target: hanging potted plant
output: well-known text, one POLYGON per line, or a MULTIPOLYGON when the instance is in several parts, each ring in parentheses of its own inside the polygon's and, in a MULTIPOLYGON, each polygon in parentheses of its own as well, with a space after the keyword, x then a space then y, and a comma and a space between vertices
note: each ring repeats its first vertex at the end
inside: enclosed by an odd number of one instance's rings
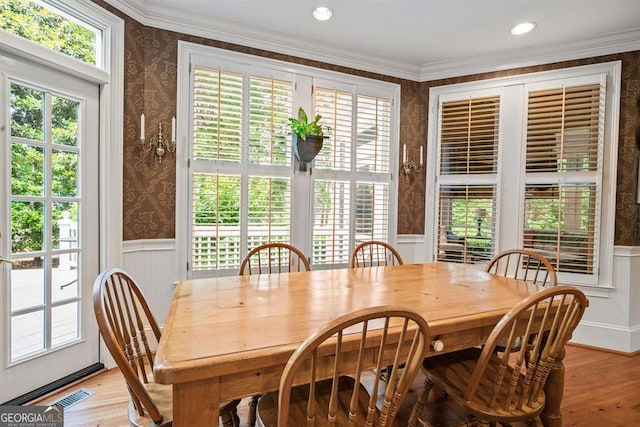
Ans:
POLYGON ((313 160, 322 148, 324 139, 329 137, 324 135, 324 131, 329 132, 332 130, 330 127, 319 124, 319 120, 321 119, 321 115, 316 115, 313 121, 309 122, 306 112, 301 106, 298 111, 298 118, 293 117, 289 118, 290 125, 293 135, 292 143, 294 154, 299 163, 299 171, 307 171, 307 164, 313 160))

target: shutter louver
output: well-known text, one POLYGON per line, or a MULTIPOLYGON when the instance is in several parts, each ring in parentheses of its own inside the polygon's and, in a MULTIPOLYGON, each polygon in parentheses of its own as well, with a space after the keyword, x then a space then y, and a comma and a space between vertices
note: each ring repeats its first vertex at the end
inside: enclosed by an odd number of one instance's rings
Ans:
POLYGON ((388 207, 389 199, 389 185, 386 183, 373 183, 357 182, 356 187, 355 237, 355 245, 369 240, 388 241, 389 227, 388 207))
POLYGON ((194 174, 193 181, 192 256, 192 269, 196 271, 239 267, 240 253, 240 177, 227 175, 194 174))
POLYGON ((352 248, 350 244, 351 214, 351 208, 350 181, 343 181, 315 180, 314 186, 313 231, 313 258, 314 264, 344 264, 349 262, 352 248))
POLYGON ((598 173, 601 138, 601 124, 603 90, 599 84, 568 86, 528 92, 527 118, 526 179, 523 232, 523 247, 538 251, 548 258, 558 272, 569 273, 594 274, 597 263, 595 256, 597 225, 599 178, 598 173))
POLYGON ((357 134, 356 167, 358 172, 366 172, 389 173, 389 168, 391 131, 390 127, 391 107, 391 100, 379 98, 359 95, 357 99, 357 134))
POLYGON ((248 247, 253 248, 266 243, 290 243, 291 237, 291 183, 289 178, 249 177, 248 241, 248 247))
POLYGON ((439 195, 439 204, 437 261, 450 261, 468 263, 485 262, 489 260, 494 252, 495 218, 495 206, 496 186, 490 186, 453 184, 440 186, 439 195))
POLYGON ((243 75, 195 67, 194 76, 193 109, 193 158, 198 159, 234 161, 239 162, 241 158, 243 75))
POLYGON ((280 81, 255 77, 251 77, 250 81, 249 96, 249 160, 251 164, 288 166, 291 162, 291 139, 288 118, 292 116, 293 94, 293 86, 291 82, 280 81))
POLYGON ((472 98, 459 101, 445 102, 441 106, 440 169, 440 175, 465 174, 493 174, 497 172, 499 101, 499 97, 489 97, 485 98, 472 98))
POLYGON ((314 114, 323 116, 320 123, 331 127, 332 131, 324 141, 323 147, 315 160, 315 167, 332 170, 351 171, 351 150, 353 135, 354 114, 353 109, 353 95, 350 93, 314 87, 314 114))
POLYGON ((596 171, 597 167, 599 141, 600 85, 587 85, 589 86, 568 87, 551 90, 529 92, 528 111, 526 172, 549 172, 596 171))

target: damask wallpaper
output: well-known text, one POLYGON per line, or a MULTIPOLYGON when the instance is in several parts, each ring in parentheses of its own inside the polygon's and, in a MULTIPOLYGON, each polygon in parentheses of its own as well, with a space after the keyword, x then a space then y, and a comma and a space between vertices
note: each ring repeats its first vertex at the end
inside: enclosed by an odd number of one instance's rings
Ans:
MULTIPOLYGON (((137 145, 140 137, 140 114, 144 111, 146 118, 146 135, 157 134, 158 120, 168 127, 172 116, 176 115, 177 44, 181 40, 247 53, 401 84, 400 126, 400 144, 406 144, 411 153, 417 153, 419 146, 427 143, 428 95, 430 87, 483 79, 618 60, 623 61, 621 93, 615 240, 616 245, 639 245, 638 226, 639 211, 636 199, 638 152, 637 142, 640 131, 640 109, 638 104, 640 93, 640 51, 502 71, 426 82, 415 82, 232 44, 144 26, 100 0, 93 0, 98 4, 125 19, 125 86, 124 107, 123 240, 170 238, 175 237, 175 156, 169 153, 160 165, 149 153, 142 153, 137 145)), ((398 169, 399 183, 398 212, 398 234, 424 234, 425 174, 413 174, 407 179, 398 169)))

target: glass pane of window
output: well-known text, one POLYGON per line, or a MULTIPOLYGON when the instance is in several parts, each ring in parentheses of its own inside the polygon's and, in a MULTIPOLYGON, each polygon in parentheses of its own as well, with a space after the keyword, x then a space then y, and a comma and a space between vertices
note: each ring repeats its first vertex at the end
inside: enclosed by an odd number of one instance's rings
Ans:
POLYGON ((51 179, 52 195, 57 196, 63 196, 72 197, 78 194, 77 182, 78 172, 78 153, 53 149, 52 152, 52 174, 51 179))
POLYGON ((39 202, 13 201, 11 205, 12 227, 12 253, 23 253, 43 250, 44 230, 44 208, 43 203, 39 202))
POLYGON ((72 252, 57 255, 53 257, 52 282, 52 302, 56 302, 67 299, 74 298, 79 296, 78 277, 77 260, 78 252, 72 252))
POLYGON ((269 165, 289 165, 291 161, 291 139, 288 118, 292 116, 293 90, 293 83, 262 78, 251 77, 249 92, 249 162, 254 164, 269 165))
POLYGON ((79 103, 76 101, 56 96, 52 96, 52 143, 70 146, 77 146, 78 142, 78 115, 79 103))
POLYGON ((291 183, 289 179, 283 178, 255 177, 249 177, 248 241, 248 248, 253 248, 266 243, 290 243, 291 237, 291 183))
POLYGON ((332 132, 328 133, 329 138, 325 139, 324 144, 322 149, 315 159, 315 166, 318 168, 347 171, 351 169, 351 151, 353 135, 354 118, 353 105, 353 96, 351 93, 341 92, 336 90, 326 89, 316 87, 314 90, 314 109, 316 114, 322 116, 320 123, 332 128, 332 132))
POLYGON ((440 174, 444 175, 461 174, 495 174, 497 170, 499 127, 499 113, 500 101, 499 97, 489 97, 487 98, 472 98, 458 101, 444 102, 441 107, 440 152, 440 174))
POLYGON ((240 177, 227 175, 194 174, 193 183, 193 205, 192 256, 193 270, 206 270, 222 268, 238 268, 240 261, 240 177))
POLYGON ((196 67, 194 74, 193 115, 194 119, 193 128, 193 154, 196 159, 213 159, 239 162, 241 160, 243 75, 196 67))
POLYGON ((0 24, 3 29, 22 37, 92 65, 97 65, 97 46, 102 43, 102 31, 76 19, 42 2, 23 0, 3 0, 2 5, 0 24))
POLYGON ((32 307, 43 305, 45 302, 45 278, 42 257, 27 259, 15 260, 11 269, 11 308, 13 312, 32 307))
POLYGON ((350 182, 344 181, 316 180, 314 184, 313 231, 313 264, 341 264, 349 262, 352 248, 350 244, 351 215, 350 206, 350 182))
POLYGON ((596 204, 596 186, 591 184, 546 185, 527 185, 526 191, 523 239, 523 246, 542 253, 560 272, 587 273, 592 273, 594 266, 594 251, 595 241, 594 237, 596 204))
POLYGON ((438 227, 439 234, 437 259, 441 261, 449 261, 478 263, 483 263, 489 260, 494 253, 495 229, 495 186, 465 185, 442 185, 439 194, 438 227))
POLYGON ((27 144, 13 143, 11 146, 11 166, 12 170, 11 185, 11 191, 14 196, 40 196, 44 195, 44 148, 27 144))
POLYGON ((358 96, 357 107, 357 139, 356 160, 358 172, 366 172, 389 173, 389 167, 391 132, 391 100, 365 96, 358 96))
POLYGON ((11 360, 14 361, 34 353, 44 350, 45 346, 44 339, 44 311, 38 311, 11 317, 11 360))
POLYGON ((74 202, 58 202, 53 203, 52 218, 52 238, 51 245, 52 249, 64 249, 78 248, 78 238, 77 233, 78 225, 77 221, 78 209, 78 203, 74 202))
POLYGON ((79 305, 76 301, 75 302, 54 307, 51 309, 52 323, 51 346, 54 347, 76 340, 79 336, 79 312, 78 314, 79 305))
POLYGON ((11 136, 23 138, 38 141, 44 141, 44 104, 45 94, 41 91, 17 84, 11 84, 11 136))

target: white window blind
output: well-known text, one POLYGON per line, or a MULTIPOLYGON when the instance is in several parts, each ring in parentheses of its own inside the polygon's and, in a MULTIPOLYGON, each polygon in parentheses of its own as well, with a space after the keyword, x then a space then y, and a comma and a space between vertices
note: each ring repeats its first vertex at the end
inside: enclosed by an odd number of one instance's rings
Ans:
POLYGON ((565 86, 528 92, 526 159, 526 184, 524 204, 523 246, 542 252, 559 272, 593 274, 596 261, 595 254, 600 181, 598 171, 600 160, 602 134, 601 127, 604 92, 599 84, 565 86))
POLYGON ((321 123, 331 127, 332 130, 325 141, 322 149, 315 159, 315 167, 318 168, 345 171, 351 171, 351 162, 354 120, 353 101, 353 94, 337 90, 314 87, 314 113, 322 116, 321 123))
POLYGON ((495 241, 495 223, 496 185, 497 179, 500 103, 500 96, 468 97, 464 99, 442 102, 440 109, 439 167, 437 260, 471 263, 487 261, 494 253, 495 241))

